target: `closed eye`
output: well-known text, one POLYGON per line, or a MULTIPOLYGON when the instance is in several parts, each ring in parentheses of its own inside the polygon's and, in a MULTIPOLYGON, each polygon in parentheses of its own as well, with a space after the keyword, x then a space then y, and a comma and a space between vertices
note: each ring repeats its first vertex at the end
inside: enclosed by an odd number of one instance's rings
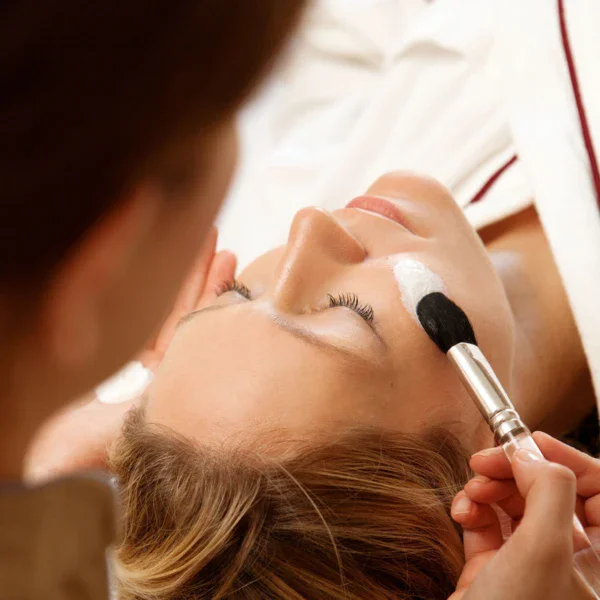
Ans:
POLYGON ((352 293, 347 293, 334 296, 330 294, 328 296, 330 308, 342 306, 351 309, 367 322, 371 326, 374 319, 374 308, 369 304, 364 304, 360 302, 358 296, 352 293))
POLYGON ((252 296, 251 292, 247 286, 239 281, 235 279, 224 283, 220 289, 217 296, 220 296, 226 293, 234 291, 240 295, 248 300, 252 300, 252 296))
MULTIPOLYGON (((357 295, 353 293, 344 293, 336 295, 328 294, 329 303, 328 308, 345 307, 353 311, 371 326, 374 320, 374 308, 369 304, 365 303, 361 303, 357 295)), ((219 291, 219 296, 229 292, 235 292, 248 300, 252 300, 252 294, 250 290, 246 285, 235 279, 225 283, 219 291)))

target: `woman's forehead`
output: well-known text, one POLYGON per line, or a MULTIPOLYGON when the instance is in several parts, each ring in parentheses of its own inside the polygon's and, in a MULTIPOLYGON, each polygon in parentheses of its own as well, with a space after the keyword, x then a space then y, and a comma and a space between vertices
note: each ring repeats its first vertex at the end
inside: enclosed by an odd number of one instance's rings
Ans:
POLYGON ((350 399, 357 382, 350 385, 353 378, 359 379, 360 362, 357 357, 307 334, 292 330, 267 318, 225 308, 197 316, 181 327, 149 391, 147 406, 148 421, 161 423, 191 437, 214 434, 215 427, 230 432, 237 429, 243 431, 260 423, 269 422, 287 428, 304 428, 319 420, 337 415, 339 402, 335 398, 350 399))

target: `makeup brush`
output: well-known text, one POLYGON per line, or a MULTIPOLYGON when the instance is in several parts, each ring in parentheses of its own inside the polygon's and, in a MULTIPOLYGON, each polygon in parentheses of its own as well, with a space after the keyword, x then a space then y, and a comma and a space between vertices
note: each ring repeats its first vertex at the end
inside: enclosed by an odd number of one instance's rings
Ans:
POLYGON ((457 371, 463 384, 492 430, 498 443, 502 445, 509 443, 508 451, 514 452, 511 443, 521 434, 525 434, 527 439, 523 441, 524 447, 542 456, 528 430, 517 414, 509 398, 496 376, 491 366, 479 349, 473 328, 467 316, 459 306, 448 298, 446 286, 441 278, 422 263, 411 258, 400 257, 392 261, 394 274, 406 309, 415 319, 440 350, 446 355, 457 371))
POLYGON ((418 300, 415 310, 419 322, 429 337, 448 358, 457 371, 460 379, 491 429, 498 444, 503 446, 510 459, 518 448, 526 448, 543 458, 529 431, 518 415, 510 399, 498 379, 489 363, 479 348, 471 323, 462 309, 441 292, 432 292, 418 300))
MULTIPOLYGON (((456 370, 464 386, 493 433, 497 443, 502 446, 511 463, 518 449, 527 449, 542 460, 544 458, 529 430, 521 419, 489 363, 478 346, 473 328, 465 312, 455 303, 447 297, 445 286, 441 278, 419 262, 411 259, 402 259, 394 263, 393 270, 406 308, 418 321, 429 337, 448 358, 456 370)), ((576 550, 574 557, 574 565, 590 592, 600 600, 600 559, 578 518, 574 514, 574 538, 576 550)))
POLYGON ((444 354, 457 344, 464 343, 478 346, 472 326, 465 313, 442 292, 431 292, 420 299, 415 309, 418 319, 426 333, 444 354))

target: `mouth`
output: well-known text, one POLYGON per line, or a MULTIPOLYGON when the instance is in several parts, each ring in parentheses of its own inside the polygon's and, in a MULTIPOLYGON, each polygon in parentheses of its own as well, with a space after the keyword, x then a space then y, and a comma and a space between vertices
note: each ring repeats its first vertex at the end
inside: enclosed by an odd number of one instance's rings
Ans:
POLYGON ((352 200, 346 207, 359 209, 383 217, 396 223, 403 227, 407 232, 413 233, 407 218, 399 208, 393 201, 383 197, 366 195, 360 196, 352 200))

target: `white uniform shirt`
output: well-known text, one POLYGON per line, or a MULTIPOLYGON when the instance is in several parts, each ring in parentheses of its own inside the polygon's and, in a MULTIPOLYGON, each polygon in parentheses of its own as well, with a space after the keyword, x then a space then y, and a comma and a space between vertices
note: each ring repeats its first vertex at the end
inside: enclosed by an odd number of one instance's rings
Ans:
POLYGON ((220 222, 222 246, 237 251, 242 266, 269 248, 284 243, 294 214, 304 206, 315 205, 330 209, 340 208, 383 173, 395 169, 413 169, 438 179, 448 187, 476 229, 515 213, 535 202, 566 287, 587 354, 597 392, 600 388, 600 320, 596 306, 600 288, 600 216, 590 153, 600 138, 600 76, 596 76, 600 44, 600 2, 589 0, 547 0, 322 0, 314 7, 287 64, 248 111, 242 123, 242 169, 220 222), (573 79, 578 81, 584 106, 583 118, 575 100, 573 79), (591 141, 586 149, 582 133, 582 117, 590 130, 591 141), (575 74, 569 73, 568 48, 572 51, 575 74))
POLYGON ((244 168, 221 223, 221 244, 238 252, 242 265, 284 240, 295 212, 309 204, 331 209, 342 207, 386 170, 407 169, 431 175, 446 185, 477 228, 523 208, 533 196, 520 164, 513 162, 486 194, 485 201, 471 203, 494 174, 514 158, 516 151, 503 102, 490 59, 493 44, 494 4, 486 0, 438 0, 434 4, 419 0, 322 0, 312 13, 287 66, 265 96, 247 115, 242 155, 244 168))

